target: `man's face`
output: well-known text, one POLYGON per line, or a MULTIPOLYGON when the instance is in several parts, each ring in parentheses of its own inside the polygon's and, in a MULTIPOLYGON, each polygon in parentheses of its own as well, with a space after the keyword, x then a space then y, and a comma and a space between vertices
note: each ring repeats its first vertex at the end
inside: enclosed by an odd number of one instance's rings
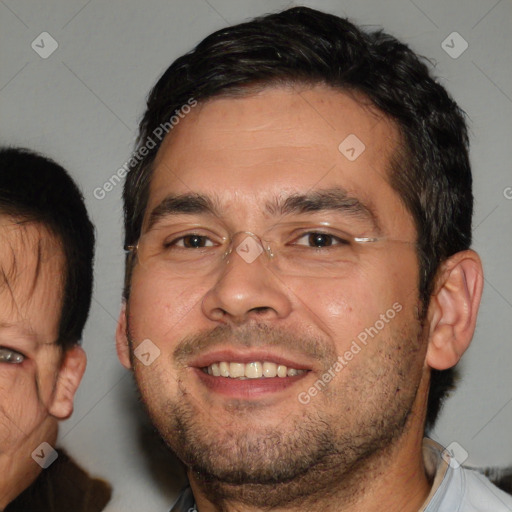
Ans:
MULTIPOLYGON (((341 474, 359 460, 388 445, 400 433, 413 406, 423 373, 425 349, 418 320, 418 268, 413 220, 388 182, 390 160, 399 140, 394 124, 349 96, 325 87, 299 90, 276 88, 243 98, 218 98, 196 107, 166 139, 157 156, 142 233, 177 232, 204 236, 205 261, 175 265, 153 259, 151 251, 143 264, 135 264, 126 316, 134 373, 144 401, 155 424, 167 442, 192 469, 229 483, 268 483, 297 478, 311 468, 337 468, 341 474), (246 236, 238 234, 230 256, 208 260, 221 239, 240 232, 268 233, 275 224, 300 227, 300 237, 286 239, 296 247, 290 273, 277 252, 275 262, 265 252, 252 261, 244 256, 246 236), (319 255, 317 242, 338 244, 337 239, 303 233, 328 233, 333 226, 358 238, 380 238, 372 243, 351 243, 349 247, 329 247, 334 260, 319 255), (210 198, 215 214, 179 201, 166 201, 169 197, 193 194, 210 198), (161 352, 149 366, 135 358, 132 351, 146 339, 151 340, 148 359, 161 352), (232 377, 245 370, 250 377, 266 370, 268 377, 240 379, 232 377), (345 195, 336 209, 325 197, 345 195), (335 256, 340 249, 349 251, 347 258, 335 256), (304 196, 291 209, 292 197, 304 196), (289 377, 272 376, 288 369, 289 377)), ((191 236, 166 249, 185 259, 199 239, 191 236)))
POLYGON ((64 260, 62 252, 54 238, 42 228, 33 224, 20 225, 8 216, 0 216, 0 424, 0 455, 15 453, 22 444, 33 438, 44 422, 49 420, 49 410, 53 403, 61 353, 55 342, 57 338, 62 297, 62 271, 64 260))

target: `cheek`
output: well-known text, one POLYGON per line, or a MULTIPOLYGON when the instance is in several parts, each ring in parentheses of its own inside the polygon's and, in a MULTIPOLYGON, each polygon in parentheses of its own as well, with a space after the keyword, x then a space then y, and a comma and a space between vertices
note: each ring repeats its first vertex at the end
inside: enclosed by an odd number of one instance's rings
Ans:
POLYGON ((418 292, 417 283, 417 271, 415 258, 406 258, 394 261, 391 256, 388 262, 382 260, 380 265, 364 265, 342 279, 325 280, 312 286, 308 283, 296 283, 293 287, 293 292, 299 300, 299 315, 309 316, 311 322, 332 339, 336 340, 341 349, 359 334, 377 322, 381 323, 395 317, 397 309, 405 309, 412 304, 416 304, 418 292), (380 320, 382 315, 386 316, 384 320, 380 320))
POLYGON ((307 293, 308 300, 303 302, 315 320, 323 326, 323 330, 327 330, 331 334, 339 329, 340 325, 346 322, 349 326, 352 322, 352 317, 354 313, 354 300, 346 284, 343 285, 331 282, 313 291, 310 288, 303 293, 307 293))
POLYGON ((140 340, 147 338, 158 340, 163 338, 167 340, 178 333, 180 338, 186 335, 196 323, 197 316, 201 310, 201 303, 206 291, 203 284, 184 279, 171 281, 162 275, 139 272, 134 272, 129 303, 129 311, 130 331, 135 340, 140 340))
POLYGON ((35 374, 27 369, 23 368, 2 368, 0 370, 0 447, 4 446, 6 442, 13 443, 27 435, 44 420, 48 413, 42 394, 38 392, 35 374))

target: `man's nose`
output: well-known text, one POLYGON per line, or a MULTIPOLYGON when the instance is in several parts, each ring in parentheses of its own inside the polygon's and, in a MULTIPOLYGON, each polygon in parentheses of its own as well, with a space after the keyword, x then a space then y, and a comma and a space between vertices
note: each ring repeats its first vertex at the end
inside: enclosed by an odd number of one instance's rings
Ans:
POLYGON ((289 290, 281 277, 270 267, 270 260, 259 242, 250 235, 232 245, 231 252, 227 255, 224 267, 203 300, 202 307, 204 313, 210 320, 239 324, 243 323, 250 319, 269 320, 285 318, 290 314, 292 307, 289 290))

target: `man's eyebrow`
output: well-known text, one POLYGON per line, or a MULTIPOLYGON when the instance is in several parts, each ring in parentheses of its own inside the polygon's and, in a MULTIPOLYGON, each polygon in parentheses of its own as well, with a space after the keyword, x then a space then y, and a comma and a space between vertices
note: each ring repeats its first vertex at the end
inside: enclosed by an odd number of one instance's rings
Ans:
MULTIPOLYGON (((316 190, 303 194, 296 193, 285 197, 281 196, 267 202, 264 206, 265 211, 273 217, 314 212, 337 212, 347 214, 356 219, 371 223, 372 227, 380 231, 378 219, 373 208, 359 199, 350 195, 345 189, 338 187, 326 189, 316 190)), ((221 217, 219 199, 199 194, 170 194, 163 199, 150 213, 147 229, 148 231, 161 219, 175 215, 208 215, 221 217)))
POLYGON ((175 215, 187 215, 207 214, 217 216, 219 215, 218 209, 214 200, 206 196, 198 194, 184 194, 174 195, 172 194, 165 197, 150 213, 147 229, 149 231, 157 222, 163 218, 175 215))
POLYGON ((274 216, 281 215, 302 214, 312 212, 338 212, 349 215, 354 218, 363 221, 371 223, 373 227, 380 232, 380 227, 377 216, 373 207, 359 199, 350 195, 345 189, 338 187, 328 189, 314 190, 304 194, 294 194, 284 198, 279 197, 266 204, 266 208, 267 212, 274 216))

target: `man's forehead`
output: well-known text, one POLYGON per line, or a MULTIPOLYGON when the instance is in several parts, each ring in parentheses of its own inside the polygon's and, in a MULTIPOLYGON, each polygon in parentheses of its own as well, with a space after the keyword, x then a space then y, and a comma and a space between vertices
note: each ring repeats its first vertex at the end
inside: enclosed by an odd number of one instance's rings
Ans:
MULTIPOLYGON (((359 211, 370 211, 375 219, 378 210, 401 201, 388 182, 391 156, 398 145, 399 135, 394 123, 369 106, 362 98, 326 87, 317 86, 303 89, 283 88, 266 89, 254 95, 240 98, 220 97, 199 105, 168 134, 155 159, 145 223, 145 228, 164 211, 174 209, 183 196, 197 195, 211 199, 209 209, 221 205, 225 210, 241 204, 248 216, 279 209, 299 201, 295 196, 302 196, 302 205, 308 202, 308 196, 328 190, 345 190, 361 207, 359 211), (343 153, 343 140, 362 142, 356 159, 343 153), (278 196, 282 199, 281 204, 274 200, 278 196)), ((198 207, 198 201, 188 202, 188 206, 198 207)))
POLYGON ((267 130, 282 123, 284 129, 301 126, 314 127, 324 125, 326 129, 335 130, 339 114, 343 114, 344 121, 366 122, 370 125, 381 122, 394 124, 391 118, 375 106, 369 98, 361 92, 319 84, 297 84, 271 85, 259 88, 254 93, 251 87, 247 87, 247 93, 231 95, 228 91, 199 102, 195 108, 185 115, 178 125, 173 128, 170 134, 180 130, 184 119, 191 120, 199 129, 204 126, 208 129, 212 122, 229 129, 232 125, 240 126, 242 120, 252 130, 267 130), (297 120, 308 120, 306 124, 296 125, 297 120))
POLYGON ((350 133, 365 139, 366 146, 380 152, 386 150, 391 154, 399 139, 399 131, 395 122, 371 104, 369 100, 360 94, 333 89, 327 86, 270 87, 253 94, 233 97, 225 96, 215 97, 201 103, 189 113, 165 137, 155 160, 155 169, 172 154, 176 165, 194 158, 199 148, 204 156, 209 150, 217 153, 263 151, 275 149, 280 152, 289 149, 302 155, 309 149, 312 156, 318 158, 322 154, 331 158, 340 156, 338 149, 339 143, 350 133))
POLYGON ((253 169, 258 174, 270 169, 272 178, 277 179, 276 170, 282 173, 287 170, 290 177, 311 174, 318 180, 318 175, 333 170, 369 170, 373 168, 383 171, 387 167, 400 139, 400 135, 395 123, 375 108, 371 107, 364 98, 325 86, 316 86, 307 88, 273 87, 248 96, 213 98, 198 106, 184 117, 166 136, 153 163, 154 174, 157 181, 183 180, 183 185, 188 186, 184 175, 220 173, 236 170, 239 177, 248 178, 253 169), (343 141, 359 143, 353 153, 344 153, 343 141))

